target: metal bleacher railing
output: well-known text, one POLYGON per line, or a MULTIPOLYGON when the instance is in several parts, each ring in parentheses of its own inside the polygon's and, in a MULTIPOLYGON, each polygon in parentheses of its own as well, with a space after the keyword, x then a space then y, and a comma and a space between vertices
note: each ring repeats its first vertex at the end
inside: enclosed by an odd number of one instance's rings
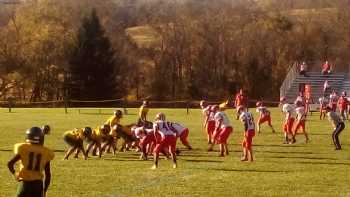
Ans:
POLYGON ((286 96, 287 91, 291 88, 293 81, 294 80, 296 79, 298 72, 298 64, 299 63, 295 62, 289 68, 287 75, 282 84, 280 90, 280 97, 282 97, 286 96))

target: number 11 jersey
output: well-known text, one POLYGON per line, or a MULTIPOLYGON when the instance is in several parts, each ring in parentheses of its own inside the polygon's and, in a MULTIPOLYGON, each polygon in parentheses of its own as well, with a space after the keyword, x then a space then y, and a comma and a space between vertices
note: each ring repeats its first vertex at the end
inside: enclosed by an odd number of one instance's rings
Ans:
POLYGON ((44 168, 45 170, 45 165, 54 158, 54 154, 53 151, 41 145, 26 143, 17 143, 19 144, 15 144, 14 151, 14 153, 20 156, 20 162, 21 160, 20 168, 18 176, 19 180, 23 181, 27 181, 42 180, 44 175, 43 174, 44 168))

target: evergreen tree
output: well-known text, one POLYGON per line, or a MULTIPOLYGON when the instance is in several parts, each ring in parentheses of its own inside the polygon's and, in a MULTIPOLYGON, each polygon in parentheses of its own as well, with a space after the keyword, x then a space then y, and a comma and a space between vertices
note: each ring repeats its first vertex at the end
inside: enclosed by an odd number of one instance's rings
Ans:
POLYGON ((77 37, 77 43, 73 51, 69 62, 70 68, 70 75, 71 81, 70 96, 73 99, 88 100, 99 100, 115 98, 121 94, 120 90, 117 86, 117 82, 119 71, 119 67, 122 62, 116 58, 115 52, 108 37, 106 35, 95 10, 93 10, 90 16, 83 18, 81 27, 79 29, 77 37), (116 92, 117 88, 119 92, 116 92))

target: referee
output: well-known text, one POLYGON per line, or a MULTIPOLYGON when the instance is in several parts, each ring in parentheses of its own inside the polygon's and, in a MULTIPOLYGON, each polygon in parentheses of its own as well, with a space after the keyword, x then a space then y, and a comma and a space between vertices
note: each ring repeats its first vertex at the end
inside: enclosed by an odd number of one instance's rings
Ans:
POLYGON ((333 142, 335 146, 335 150, 341 150, 341 146, 339 141, 339 137, 338 137, 340 133, 344 130, 345 126, 344 122, 343 121, 338 114, 333 111, 332 110, 330 106, 327 106, 326 109, 329 122, 330 121, 334 128, 332 135, 333 142))

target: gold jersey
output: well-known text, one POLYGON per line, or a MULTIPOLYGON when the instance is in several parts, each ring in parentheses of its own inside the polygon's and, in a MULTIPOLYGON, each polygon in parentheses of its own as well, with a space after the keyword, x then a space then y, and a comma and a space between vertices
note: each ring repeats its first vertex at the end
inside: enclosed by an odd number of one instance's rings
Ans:
POLYGON ((54 156, 54 152, 48 148, 45 147, 41 145, 36 144, 24 143, 18 143, 20 144, 15 144, 14 149, 14 153, 20 156, 20 169, 18 175, 17 175, 19 180, 27 181, 42 180, 44 176, 43 173, 46 164, 52 160, 53 160, 54 156))

